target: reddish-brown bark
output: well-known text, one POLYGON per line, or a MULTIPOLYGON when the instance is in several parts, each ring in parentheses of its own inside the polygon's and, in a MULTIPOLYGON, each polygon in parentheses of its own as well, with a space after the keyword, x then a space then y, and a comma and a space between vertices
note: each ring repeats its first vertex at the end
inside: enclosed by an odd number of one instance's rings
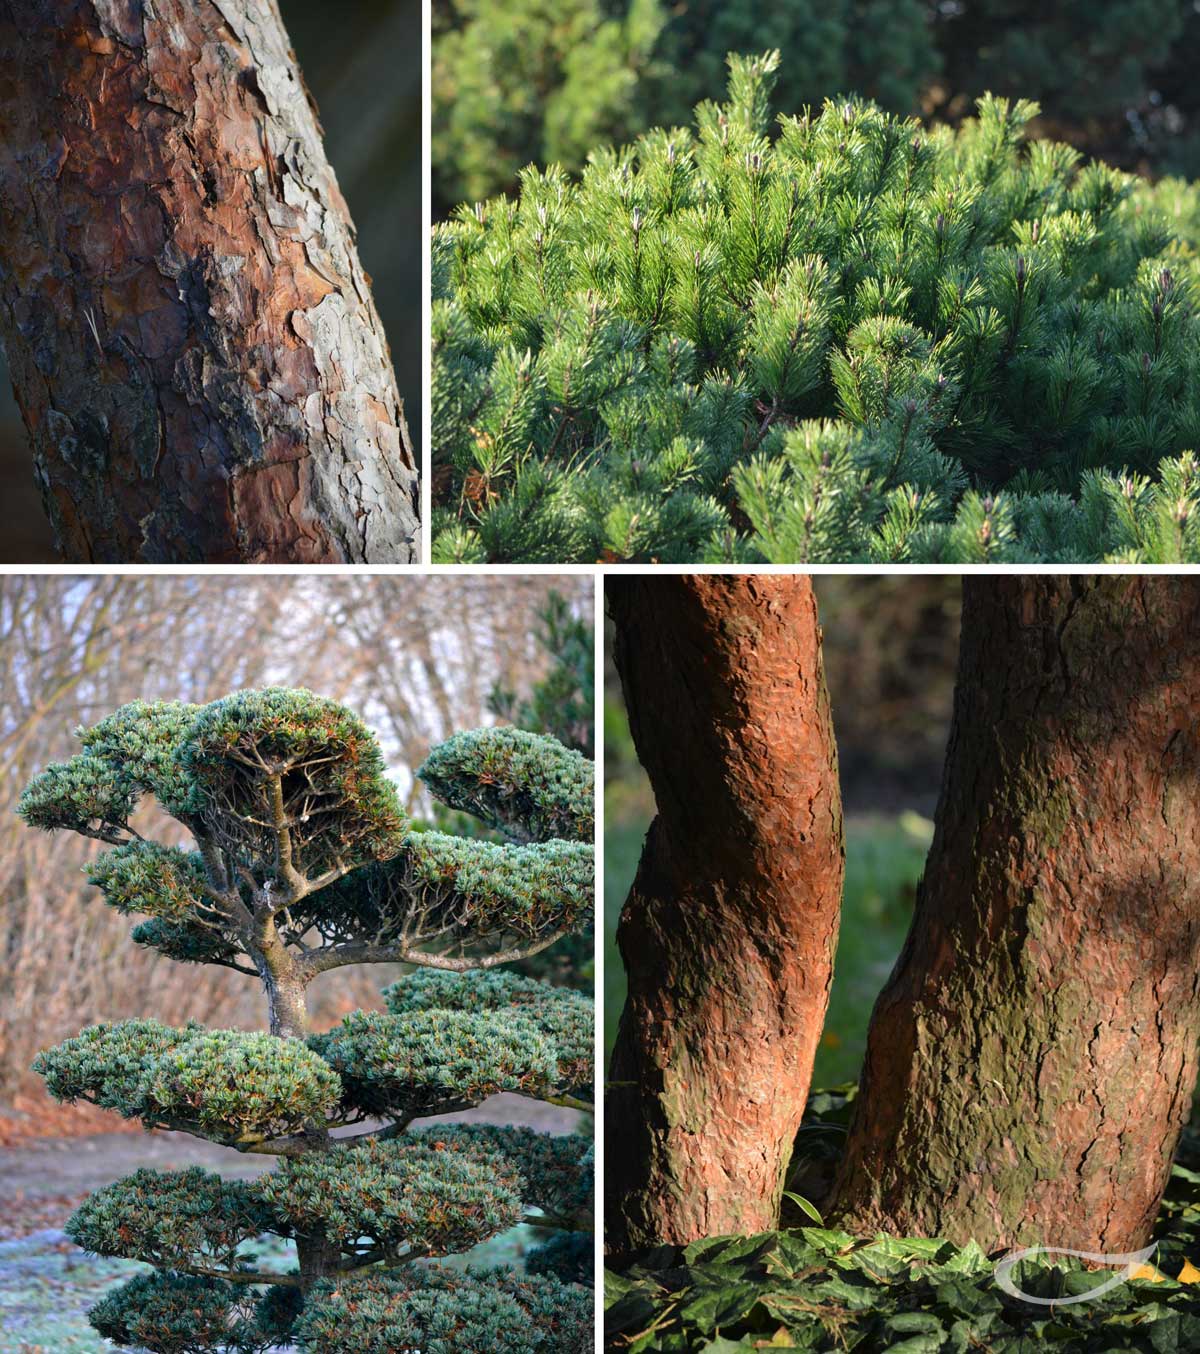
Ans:
POLYGON ((417 473, 384 337, 354 245, 353 230, 273 0, 0 0, 0 330, 33 449, 37 479, 63 555, 74 561, 408 562, 417 559, 417 473))
POLYGON ((801 576, 716 576, 610 578, 607 592, 617 631, 615 652, 638 754, 654 788, 658 808, 617 933, 629 984, 612 1063, 606 1122, 607 1231, 612 1252, 772 1226, 777 1220, 784 1171, 804 1106, 831 982, 843 870, 842 823, 834 740, 823 673, 816 605, 809 580, 801 576))
POLYGON ((907 944, 873 1014, 859 1104, 831 1211, 848 1230, 975 1239, 987 1249, 1038 1244, 1121 1254, 1146 1243, 1195 1085, 1200 1011, 1200 580, 1156 577, 966 579, 956 706, 933 844, 907 944))

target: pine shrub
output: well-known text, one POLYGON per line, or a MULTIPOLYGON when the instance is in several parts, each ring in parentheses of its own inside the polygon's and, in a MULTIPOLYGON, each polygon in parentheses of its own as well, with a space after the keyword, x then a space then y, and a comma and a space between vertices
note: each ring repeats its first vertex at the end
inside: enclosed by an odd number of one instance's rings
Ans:
POLYGON ((1200 559, 1200 356, 1195 309, 1194 194, 1177 184, 1153 190, 1058 143, 1024 138, 1035 105, 987 97, 962 129, 926 132, 863 101, 827 102, 818 116, 783 116, 771 141, 769 98, 779 56, 732 58, 728 102, 700 105, 694 130, 655 130, 628 147, 596 150, 579 183, 557 170, 524 172, 520 195, 463 209, 434 235, 434 455, 438 498, 434 558, 443 561, 885 562, 1114 561, 1176 562, 1200 559))
POLYGON ((375 739, 352 711, 309 692, 275 688, 238 694, 202 707, 134 702, 81 733, 82 752, 41 772, 22 796, 19 812, 35 828, 76 831, 110 845, 88 868, 88 879, 119 913, 144 916, 132 938, 182 962, 215 962, 261 980, 268 999, 271 1033, 170 1027, 149 1019, 97 1025, 39 1054, 34 1066, 58 1100, 86 1100, 132 1119, 279 1159, 273 1171, 243 1183, 202 1170, 138 1171, 94 1193, 69 1220, 68 1235, 89 1252, 147 1262, 157 1269, 104 1296, 89 1315, 101 1336, 157 1354, 256 1354, 291 1345, 338 1354, 411 1348, 460 1354, 588 1348, 592 1316, 579 1245, 557 1246, 526 1274, 498 1270, 460 1275, 423 1262, 464 1252, 527 1219, 556 1237, 591 1233, 591 1141, 508 1128, 409 1127, 417 1117, 473 1106, 501 1090, 586 1109, 591 1091, 592 1005, 583 995, 493 969, 589 924, 592 905, 592 764, 551 738, 504 729, 467 732, 434 749, 418 775, 456 810, 479 813, 504 843, 416 830, 405 818, 375 739), (317 974, 348 963, 400 961, 416 969, 386 990, 387 1011, 359 1011, 321 1035, 307 1030, 306 988, 317 974), (192 851, 144 839, 128 819, 148 796, 192 834, 192 851), (260 1265, 255 1247, 269 1233, 295 1242, 299 1269, 285 1274, 260 1265), (382 1125, 331 1137, 372 1117, 382 1125))
POLYGON ((297 1326, 301 1347, 313 1354, 337 1354, 351 1348, 359 1354, 392 1354, 410 1347, 424 1354, 535 1354, 552 1350, 557 1354, 582 1354, 592 1348, 591 1301, 585 1290, 561 1283, 549 1276, 523 1278, 501 1271, 456 1272, 439 1266, 412 1267, 386 1275, 372 1275, 334 1284, 328 1281, 317 1287, 297 1326))

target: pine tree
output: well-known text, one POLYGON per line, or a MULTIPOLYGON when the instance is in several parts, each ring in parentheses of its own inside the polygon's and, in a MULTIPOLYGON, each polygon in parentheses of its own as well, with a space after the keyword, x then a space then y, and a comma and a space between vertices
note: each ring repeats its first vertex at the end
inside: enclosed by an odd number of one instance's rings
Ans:
POLYGON ((372 734, 352 712, 308 691, 274 688, 240 692, 204 706, 136 701, 84 730, 78 755, 48 767, 25 789, 19 812, 34 828, 75 831, 110 846, 89 865, 88 878, 118 912, 142 915, 132 939, 180 962, 213 963, 259 978, 266 994, 271 1033, 169 1027, 150 1019, 96 1025, 39 1055, 35 1067, 56 1099, 94 1103, 144 1124, 279 1158, 274 1171, 247 1183, 203 1171, 139 1171, 93 1194, 70 1219, 68 1234, 88 1251, 149 1262, 158 1272, 129 1281, 93 1308, 91 1322, 104 1337, 164 1354, 267 1350, 294 1342, 320 1354, 389 1354, 405 1346, 447 1354, 590 1349, 591 1301, 578 1231, 590 1227, 591 1139, 491 1126, 421 1126, 413 1121, 474 1106, 500 1090, 585 1108, 592 1093, 592 1008, 586 996, 496 969, 588 923, 592 908, 592 766, 552 739, 509 729, 462 732, 435 748, 417 773, 436 797, 503 832, 508 845, 411 830, 372 734), (403 961, 417 969, 384 991, 387 1011, 357 1011, 325 1033, 310 1032, 305 992, 316 975, 349 964, 403 961), (525 1273, 451 1271, 424 1261, 464 1251, 520 1222, 532 1206, 537 1224, 561 1230, 525 1273), (150 798, 193 837, 191 851, 146 838, 130 821, 141 799, 150 798), (265 1233, 295 1240, 299 1268, 283 1274, 256 1263, 254 1241, 265 1233), (334 1128, 381 1123, 335 1139, 334 1128))
POLYGON ((520 195, 463 209, 434 235, 435 560, 790 562, 1192 561, 1200 555, 1200 409, 1194 253, 1187 237, 1197 207, 1182 185, 1154 191, 1057 143, 1023 138, 1036 105, 986 97, 961 129, 927 131, 860 101, 827 102, 819 115, 786 116, 769 140, 769 98, 780 56, 731 57, 729 102, 698 107, 695 130, 654 130, 629 147, 595 150, 578 184, 557 169, 524 171, 520 195))

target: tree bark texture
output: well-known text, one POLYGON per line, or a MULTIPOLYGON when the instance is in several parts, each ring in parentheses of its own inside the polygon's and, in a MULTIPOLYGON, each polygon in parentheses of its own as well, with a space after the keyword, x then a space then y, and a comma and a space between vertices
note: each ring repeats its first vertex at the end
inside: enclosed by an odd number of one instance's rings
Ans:
POLYGON ((1195 1084, 1200 1011, 1200 582, 1176 577, 1043 577, 967 578, 956 703, 934 837, 909 938, 873 1013, 858 1107, 830 1213, 848 1230, 977 1240, 986 1249, 1038 1244, 1120 1254, 1146 1244, 1195 1084))
POLYGON ((277 1037, 303 1039, 309 1034, 309 1023, 306 980, 291 966, 277 974, 271 972, 264 960, 260 968, 265 974, 264 983, 268 997, 269 1031, 277 1037))
POLYGON ((607 1219, 609 1247, 617 1255, 661 1241, 679 1243, 710 1235, 761 1230, 777 1222, 783 1176, 805 1103, 831 982, 843 871, 842 821, 834 738, 824 680, 815 600, 807 577, 715 576, 610 578, 607 593, 616 627, 616 656, 638 754, 654 788, 657 810, 617 932, 629 986, 612 1062, 607 1114, 607 1219))
POLYGON ((34 454, 36 476, 62 552, 72 562, 410 562, 418 559, 417 472, 384 336, 356 251, 353 230, 274 0, 0 0, 0 329, 34 454))

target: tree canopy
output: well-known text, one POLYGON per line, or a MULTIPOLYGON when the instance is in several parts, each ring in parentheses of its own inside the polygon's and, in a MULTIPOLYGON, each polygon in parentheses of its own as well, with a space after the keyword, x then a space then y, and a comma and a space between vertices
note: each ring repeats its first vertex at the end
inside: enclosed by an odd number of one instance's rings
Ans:
POLYGON ((589 924, 593 904, 591 763, 551 738, 501 727, 459 734, 432 750, 418 774, 446 804, 473 814, 504 837, 502 843, 420 830, 404 813, 375 738, 351 710, 306 690, 272 688, 239 692, 207 705, 134 701, 79 734, 81 752, 40 772, 20 798, 19 813, 34 828, 71 830, 107 844, 88 867, 88 880, 117 912, 142 918, 131 938, 182 962, 221 964, 260 978, 269 1001, 269 1034, 136 1019, 95 1025, 41 1053, 34 1064, 54 1098, 88 1101, 132 1119, 279 1159, 274 1169, 252 1181, 231 1181, 204 1170, 139 1171, 93 1194, 69 1221, 70 1238, 93 1253, 146 1261, 159 1269, 106 1296, 90 1315, 101 1335, 165 1354, 267 1350, 301 1340, 305 1348, 358 1354, 365 1349, 489 1350, 510 1335, 531 1352, 584 1347, 591 1328, 590 1269, 574 1236, 591 1228, 591 1140, 502 1126, 409 1128, 412 1120, 475 1106, 502 1090, 587 1110, 592 1092, 592 1001, 499 968, 589 924), (355 1011, 325 1033, 309 1030, 305 989, 319 973, 345 964, 399 961, 414 968, 385 990, 386 1011, 355 1011), (463 1252, 526 1220, 552 1230, 530 1273, 459 1274, 414 1263, 463 1252), (296 1244, 299 1271, 279 1273, 258 1263, 253 1246, 267 1232, 296 1244), (192 835, 192 849, 153 839, 143 799, 192 835))

